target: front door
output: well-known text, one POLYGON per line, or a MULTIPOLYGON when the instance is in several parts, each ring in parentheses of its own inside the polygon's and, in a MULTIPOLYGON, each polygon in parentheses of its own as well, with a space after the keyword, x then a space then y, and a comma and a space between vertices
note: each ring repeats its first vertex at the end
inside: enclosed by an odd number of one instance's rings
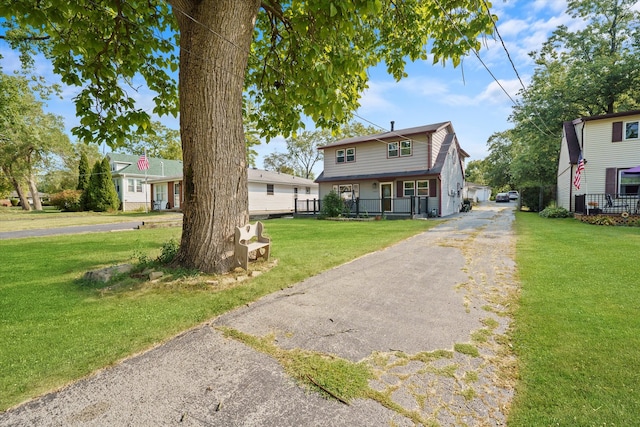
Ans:
POLYGON ((390 212, 393 210, 392 197, 392 193, 393 183, 380 183, 380 189, 382 202, 382 212, 390 212))
POLYGON ((180 207, 180 183, 175 182, 173 187, 174 189, 174 205, 175 209, 179 209, 180 207))

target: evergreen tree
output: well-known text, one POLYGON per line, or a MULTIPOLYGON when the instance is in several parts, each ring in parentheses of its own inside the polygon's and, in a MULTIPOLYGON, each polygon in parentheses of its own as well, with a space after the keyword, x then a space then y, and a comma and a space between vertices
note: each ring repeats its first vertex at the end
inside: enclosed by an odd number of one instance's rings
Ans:
POLYGON ((119 206, 120 202, 113 182, 108 159, 106 157, 102 160, 95 163, 88 186, 83 194, 83 198, 84 206, 89 210, 100 212, 117 210, 119 206))
POLYGON ((84 152, 81 152, 80 157, 78 168, 78 181, 77 190, 84 190, 88 187, 90 179, 90 170, 88 158, 84 152))

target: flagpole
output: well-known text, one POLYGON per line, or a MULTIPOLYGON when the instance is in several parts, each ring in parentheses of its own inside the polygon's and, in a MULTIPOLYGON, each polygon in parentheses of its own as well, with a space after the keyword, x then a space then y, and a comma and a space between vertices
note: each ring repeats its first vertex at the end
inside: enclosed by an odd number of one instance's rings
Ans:
MULTIPOLYGON (((148 173, 148 168, 149 167, 145 168, 145 213, 148 213, 149 201, 149 196, 148 192, 149 192, 147 171, 148 173)), ((145 159, 148 161, 147 153, 145 148, 145 159)))

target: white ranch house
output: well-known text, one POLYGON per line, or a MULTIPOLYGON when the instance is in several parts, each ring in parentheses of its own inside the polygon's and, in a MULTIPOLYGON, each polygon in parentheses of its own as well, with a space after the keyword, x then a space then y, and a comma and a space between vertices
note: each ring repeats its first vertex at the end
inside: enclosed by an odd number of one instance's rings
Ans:
MULTIPOLYGON (((251 168, 248 171, 249 215, 253 217, 274 216, 294 213, 296 200, 300 205, 307 200, 313 201, 318 198, 318 185, 311 180, 282 173, 251 168)), ((151 192, 156 195, 154 209, 171 209, 178 208, 182 203, 184 199, 182 191, 182 171, 177 175, 150 179, 149 183, 153 186, 151 192), (159 198, 165 195, 169 195, 169 199, 159 198)))

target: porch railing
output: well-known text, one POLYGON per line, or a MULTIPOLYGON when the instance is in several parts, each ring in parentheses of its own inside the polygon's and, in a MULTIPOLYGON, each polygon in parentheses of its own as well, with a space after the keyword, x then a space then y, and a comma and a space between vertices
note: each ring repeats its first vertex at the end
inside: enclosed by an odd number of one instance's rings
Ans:
MULTIPOLYGON (((342 215, 352 217, 363 217, 389 215, 397 215, 413 217, 416 216, 437 216, 437 211, 428 211, 428 197, 412 196, 413 197, 393 198, 361 199, 362 198, 343 200, 343 206, 342 215)), ((320 199, 300 200, 296 199, 294 205, 294 213, 299 214, 311 214, 316 215, 320 213, 322 208, 320 199)))
POLYGON ((621 214, 624 212, 631 214, 640 214, 640 200, 637 194, 596 193, 598 194, 590 194, 576 195, 574 199, 574 212, 587 215, 610 214, 621 214))

